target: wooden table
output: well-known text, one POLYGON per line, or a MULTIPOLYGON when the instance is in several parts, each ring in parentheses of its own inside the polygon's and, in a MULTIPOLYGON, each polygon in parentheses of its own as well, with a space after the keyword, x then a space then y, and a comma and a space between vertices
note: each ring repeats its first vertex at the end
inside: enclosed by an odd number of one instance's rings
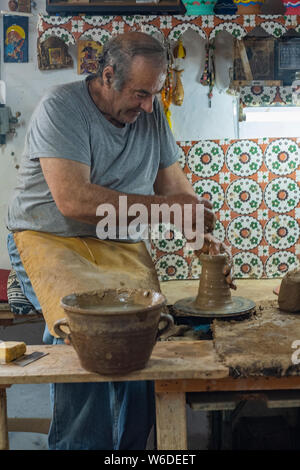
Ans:
POLYGON ((211 341, 197 341, 195 342, 160 342, 156 344, 150 359, 146 368, 123 376, 105 376, 88 372, 82 368, 73 347, 65 345, 27 346, 27 354, 37 351, 47 352, 47 355, 23 367, 11 363, 0 366, 0 449, 8 449, 8 437, 5 386, 16 384, 29 384, 73 382, 92 382, 138 380, 154 380, 156 385, 157 437, 159 449, 187 449, 185 406, 185 380, 194 380, 220 379, 228 376, 228 369, 221 364, 216 355, 211 341), (169 390, 169 385, 165 380, 169 380, 174 389, 169 390))
POLYGON ((212 341, 177 341, 175 342, 161 342, 157 343, 146 368, 123 376, 105 376, 88 372, 81 367, 77 355, 71 346, 64 345, 28 346, 28 354, 38 350, 49 354, 24 367, 20 367, 13 363, 0 366, 0 449, 9 449, 7 422, 6 397, 6 387, 15 384, 29 384, 73 382, 93 382, 135 380, 154 380, 155 384, 157 440, 158 449, 165 450, 187 450, 186 401, 186 392, 239 391, 278 390, 295 390, 300 389, 300 376, 279 378, 261 377, 245 379, 236 379, 229 377, 229 369, 222 365, 216 355, 212 341))
MULTIPOLYGON (((41 345, 27 347, 28 354, 34 351, 42 351, 49 354, 23 368, 13 363, 0 366, 0 450, 9 448, 8 437, 6 402, 6 387, 15 384, 26 384, 74 382, 91 382, 141 380, 155 380, 157 443, 158 449, 165 450, 187 450, 186 401, 186 392, 193 392, 280 390, 295 390, 300 389, 300 376, 279 378, 265 377, 256 377, 248 379, 235 379, 229 376, 229 369, 221 363, 214 349, 213 341, 172 341, 157 343, 146 368, 123 376, 106 376, 90 373, 83 369, 72 346, 62 345, 49 346, 41 345)), ((274 299, 273 289, 279 284, 279 280, 254 281, 238 281, 238 294, 259 300, 274 299)), ((172 281, 161 284, 162 290, 167 297, 170 305, 180 298, 196 295, 199 281, 172 281)))

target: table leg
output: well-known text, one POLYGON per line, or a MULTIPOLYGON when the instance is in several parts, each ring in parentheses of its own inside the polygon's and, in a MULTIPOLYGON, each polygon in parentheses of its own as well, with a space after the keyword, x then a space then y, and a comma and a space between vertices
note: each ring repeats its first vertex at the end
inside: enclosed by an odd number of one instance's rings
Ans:
POLYGON ((7 404, 6 391, 6 387, 0 386, 0 450, 8 450, 9 448, 8 432, 7 417, 7 404))
POLYGON ((155 392, 156 412, 156 422, 157 444, 158 450, 187 450, 187 433, 186 410, 186 399, 185 392, 179 392, 155 392))

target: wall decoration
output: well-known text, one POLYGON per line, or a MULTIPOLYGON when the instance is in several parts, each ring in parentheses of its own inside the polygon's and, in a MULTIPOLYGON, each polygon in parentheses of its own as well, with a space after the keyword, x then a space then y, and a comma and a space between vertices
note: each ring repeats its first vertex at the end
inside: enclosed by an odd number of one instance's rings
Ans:
POLYGON ((291 85, 295 78, 296 72, 300 70, 300 37, 285 37, 277 40, 275 44, 275 75, 277 79, 281 80, 283 85, 291 85))
POLYGON ((237 13, 240 15, 259 14, 260 12, 261 7, 265 2, 265 0, 234 0, 234 3, 236 3, 238 8, 237 13))
POLYGON ((287 106, 292 105, 292 88, 287 86, 283 87, 279 86, 264 86, 260 84, 255 84, 254 81, 252 85, 244 86, 240 89, 240 102, 243 107, 260 106, 280 106, 278 105, 287 106))
POLYGON ((165 115, 169 124, 169 125, 172 130, 171 113, 170 108, 173 98, 174 87, 173 64, 174 60, 169 41, 166 43, 167 51, 167 59, 168 61, 167 76, 165 81, 163 90, 161 92, 161 98, 165 115))
POLYGON ((4 49, 4 62, 21 63, 28 62, 28 17, 20 16, 8 15, 4 15, 3 18, 4 49))
POLYGON ((40 70, 48 70, 55 69, 68 68, 73 66, 73 61, 72 57, 68 53, 68 48, 64 41, 58 38, 54 37, 50 37, 42 43, 38 43, 38 66, 40 70))
MULTIPOLYGON (((296 247, 300 242, 300 138, 264 138, 263 139, 223 140, 213 140, 186 142, 176 142, 184 156, 180 159, 180 164, 198 194, 208 198, 212 203, 218 220, 214 233, 218 238, 231 246, 234 263, 235 278, 280 278, 290 270, 299 267, 299 254, 296 247)), ((185 279, 198 279, 201 273, 201 264, 183 237, 175 231, 172 239, 152 239, 151 252, 160 280, 185 279)))
POLYGON ((26 13, 30 13, 31 11, 31 0, 9 0, 8 5, 10 11, 14 11, 26 13))
POLYGON ((285 14, 290 15, 299 15, 300 13, 300 1, 298 0, 282 0, 282 2, 285 8, 286 8, 285 13, 285 14))
POLYGON ((235 15, 237 12, 237 6, 234 2, 233 0, 218 0, 214 8, 214 14, 219 15, 235 15))
POLYGON ((242 39, 259 25, 270 36, 278 38, 291 30, 300 31, 300 16, 261 15, 253 16, 249 15, 243 16, 219 16, 215 15, 193 16, 141 16, 93 16, 83 15, 62 17, 58 16, 40 15, 38 23, 38 33, 39 41, 43 43, 51 34, 61 38, 68 44, 76 44, 77 39, 89 38, 103 44, 114 34, 135 30, 139 30, 151 34, 158 34, 171 41, 176 41, 187 30, 191 29, 202 38, 209 40, 213 39, 219 32, 226 31, 237 39, 242 39))
POLYGON ((101 44, 91 40, 79 40, 77 44, 77 74, 87 74, 96 73, 98 69, 98 60, 103 48, 101 44))
POLYGON ((186 56, 186 51, 183 45, 181 37, 178 42, 173 51, 174 63, 174 71, 176 79, 175 81, 176 83, 173 95, 173 103, 178 106, 180 106, 183 104, 184 96, 184 92, 181 75, 184 71, 182 63, 186 56))
POLYGON ((183 3, 186 8, 186 14, 189 15, 213 15, 214 13, 214 8, 217 1, 218 0, 183 0, 183 3))
POLYGON ((205 47, 206 52, 204 70, 200 79, 200 83, 204 86, 208 86, 208 99, 209 109, 211 106, 211 102, 213 94, 213 90, 215 83, 215 59, 214 55, 215 49, 214 40, 210 42, 208 41, 205 47))
POLYGON ((234 54, 234 62, 233 66, 234 70, 234 81, 253 80, 266 81, 275 79, 274 74, 274 60, 275 40, 271 37, 264 37, 260 38, 247 37, 240 41, 235 41, 234 54), (245 53, 240 49, 241 43, 245 49, 245 53), (246 76, 249 69, 250 77, 246 76))

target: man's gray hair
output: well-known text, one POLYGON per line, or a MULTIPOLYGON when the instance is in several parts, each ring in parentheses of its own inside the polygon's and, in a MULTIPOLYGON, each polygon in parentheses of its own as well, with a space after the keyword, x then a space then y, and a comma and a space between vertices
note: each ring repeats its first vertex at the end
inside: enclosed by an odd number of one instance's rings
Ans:
POLYGON ((154 67, 166 68, 167 64, 167 52, 163 45, 156 39, 154 37, 144 33, 138 32, 130 32, 115 37, 105 44, 99 59, 98 75, 101 81, 103 72, 106 66, 112 66, 114 73, 114 79, 113 86, 117 91, 121 91, 130 75, 131 66, 133 59, 137 56, 141 56, 152 62, 154 67))

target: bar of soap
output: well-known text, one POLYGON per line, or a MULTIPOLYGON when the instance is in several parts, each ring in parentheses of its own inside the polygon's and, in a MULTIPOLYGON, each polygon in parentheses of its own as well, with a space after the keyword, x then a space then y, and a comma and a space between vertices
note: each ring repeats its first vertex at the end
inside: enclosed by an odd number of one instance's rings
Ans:
POLYGON ((10 341, 3 341, 5 342, 0 342, 0 362, 1 364, 5 364, 10 362, 22 356, 26 351, 26 345, 24 342, 10 341))

